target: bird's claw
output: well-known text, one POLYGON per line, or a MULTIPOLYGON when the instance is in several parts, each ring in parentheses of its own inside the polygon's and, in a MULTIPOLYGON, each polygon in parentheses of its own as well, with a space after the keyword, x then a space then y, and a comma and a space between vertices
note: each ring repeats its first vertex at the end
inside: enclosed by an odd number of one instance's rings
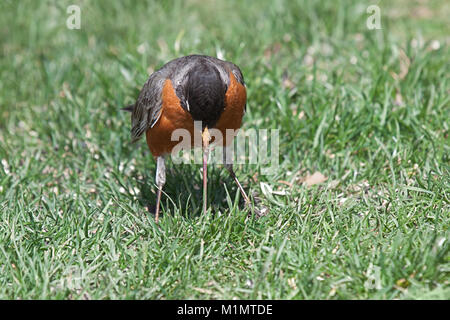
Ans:
POLYGON ((250 203, 245 203, 245 208, 249 210, 248 216, 250 217, 253 214, 258 218, 265 216, 269 213, 269 209, 266 206, 260 205, 258 207, 254 206, 250 203))

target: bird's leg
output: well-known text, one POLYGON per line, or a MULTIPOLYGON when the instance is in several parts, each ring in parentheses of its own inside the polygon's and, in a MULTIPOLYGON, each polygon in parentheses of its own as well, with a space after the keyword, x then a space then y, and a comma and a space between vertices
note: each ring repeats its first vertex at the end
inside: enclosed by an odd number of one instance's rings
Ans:
POLYGON ((206 214, 207 208, 207 162, 209 151, 209 144, 211 137, 210 135, 207 127, 206 126, 202 133, 203 158, 203 214, 206 214))
POLYGON ((231 177, 233 178, 237 185, 242 195, 247 206, 250 206, 251 203, 249 198, 244 190, 242 186, 238 180, 234 172, 232 164, 225 164, 225 167, 228 171, 231 177))
POLYGON ((157 194, 156 204, 155 219, 155 223, 158 223, 159 219, 160 204, 162 189, 166 181, 166 175, 165 162, 164 157, 160 156, 157 159, 156 181, 157 189, 158 187, 157 194))
POLYGON ((226 168, 230 175, 236 183, 244 199, 247 206, 250 206, 250 200, 239 181, 237 178, 233 169, 233 165, 232 158, 228 159, 226 149, 226 147, 223 148, 223 152, 224 158, 223 156, 224 162, 225 168, 226 168))

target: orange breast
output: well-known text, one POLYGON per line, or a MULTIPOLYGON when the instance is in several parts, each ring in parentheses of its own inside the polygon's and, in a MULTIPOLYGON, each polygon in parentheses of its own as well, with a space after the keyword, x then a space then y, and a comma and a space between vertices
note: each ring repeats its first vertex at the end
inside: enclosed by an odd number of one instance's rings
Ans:
POLYGON ((166 79, 162 92, 162 101, 161 116, 155 125, 146 131, 146 137, 148 146, 154 157, 162 156, 162 155, 170 153, 175 146, 180 142, 178 141, 171 141, 172 132, 177 129, 187 129, 193 138, 194 126, 193 120, 189 112, 185 111, 181 106, 180 101, 176 95, 174 88, 170 79, 166 79))
MULTIPOLYGON (((147 143, 150 150, 154 157, 162 156, 171 152, 172 150, 180 141, 171 141, 171 137, 174 130, 179 129, 185 129, 189 132, 191 139, 191 147, 194 143, 194 124, 191 114, 181 107, 180 101, 175 92, 174 88, 170 79, 166 79, 162 92, 162 105, 160 118, 153 127, 147 130, 146 135, 147 143)), ((233 136, 226 137, 226 129, 231 129, 236 130, 240 128, 242 121, 246 99, 246 88, 236 80, 232 72, 230 72, 230 83, 225 96, 225 108, 216 124, 215 128, 221 131, 223 137, 223 141, 218 141, 217 144, 222 145, 229 145, 232 141, 233 136)))
POLYGON ((230 83, 227 91, 225 97, 225 109, 221 115, 215 127, 221 131, 223 137, 223 141, 217 143, 220 145, 229 145, 232 141, 235 135, 226 137, 226 129, 231 129, 235 130, 235 131, 241 127, 244 110, 246 102, 246 90, 244 86, 237 81, 232 72, 230 72, 230 83))

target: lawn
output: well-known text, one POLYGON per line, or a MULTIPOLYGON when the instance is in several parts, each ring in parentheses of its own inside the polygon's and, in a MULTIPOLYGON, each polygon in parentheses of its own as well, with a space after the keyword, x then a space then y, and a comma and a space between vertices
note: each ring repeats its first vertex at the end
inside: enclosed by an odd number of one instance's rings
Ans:
POLYGON ((450 8, 447 0, 397 1, 147 1, 5 1, 0 6, 0 299, 446 299, 450 299, 449 273, 450 199, 449 150, 450 61, 448 32, 450 8), (248 100, 243 129, 279 130, 279 165, 270 175, 263 175, 261 164, 240 164, 234 168, 256 206, 268 207, 267 215, 258 218, 243 207, 239 192, 221 165, 209 167, 209 214, 201 214, 202 185, 201 165, 167 163, 169 172, 158 226, 147 208, 155 205, 155 163, 144 141, 130 144, 130 117, 119 108, 134 102, 149 74, 171 59, 194 53, 222 57, 241 66, 247 85, 248 100), (80 30, 66 27, 68 5, 75 4, 81 8, 80 30), (374 4, 380 8, 380 29, 368 29, 366 8, 374 4), (324 176, 318 184, 309 183, 312 174, 324 176))

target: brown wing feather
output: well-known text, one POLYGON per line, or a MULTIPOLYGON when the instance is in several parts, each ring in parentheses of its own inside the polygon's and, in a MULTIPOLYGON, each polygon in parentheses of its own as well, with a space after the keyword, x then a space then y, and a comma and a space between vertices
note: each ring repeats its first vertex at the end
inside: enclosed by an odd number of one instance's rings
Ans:
POLYGON ((166 79, 166 72, 163 70, 159 70, 151 75, 141 91, 133 110, 131 118, 132 124, 131 134, 132 136, 132 141, 134 142, 141 138, 144 133, 150 128, 151 128, 158 119, 162 105, 161 94, 164 83, 166 79))

